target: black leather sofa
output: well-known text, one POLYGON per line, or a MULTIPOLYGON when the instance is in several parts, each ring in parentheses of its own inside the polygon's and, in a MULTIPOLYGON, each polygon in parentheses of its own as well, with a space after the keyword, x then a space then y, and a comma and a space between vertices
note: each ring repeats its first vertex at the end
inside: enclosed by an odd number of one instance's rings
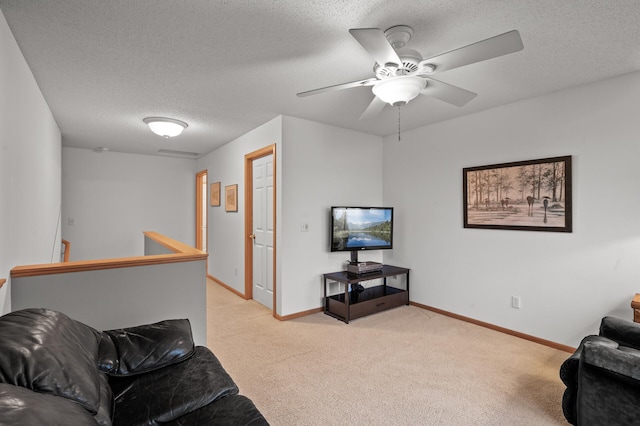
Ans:
POLYGON ((61 313, 44 309, 27 309, 0 316, 0 424, 5 425, 262 425, 269 425, 250 399, 239 394, 238 388, 211 351, 204 347, 194 345, 188 320, 170 320, 142 326, 100 332, 61 313))
POLYGON ((625 425, 640 425, 640 415, 636 412, 640 406, 640 325, 631 321, 612 317, 603 317, 598 334, 585 337, 576 350, 561 366, 560 377, 567 387, 563 395, 562 408, 567 421, 574 425, 604 426, 625 425))

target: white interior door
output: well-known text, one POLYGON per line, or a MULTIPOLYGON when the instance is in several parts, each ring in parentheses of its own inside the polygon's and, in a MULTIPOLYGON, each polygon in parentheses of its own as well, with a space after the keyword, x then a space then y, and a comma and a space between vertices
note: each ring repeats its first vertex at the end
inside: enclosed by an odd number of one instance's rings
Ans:
POLYGON ((274 208, 273 204, 274 184, 274 167, 273 154, 265 156, 252 161, 253 180, 253 233, 253 271, 253 297, 256 301, 273 310, 273 298, 274 284, 273 280, 274 232, 274 208))

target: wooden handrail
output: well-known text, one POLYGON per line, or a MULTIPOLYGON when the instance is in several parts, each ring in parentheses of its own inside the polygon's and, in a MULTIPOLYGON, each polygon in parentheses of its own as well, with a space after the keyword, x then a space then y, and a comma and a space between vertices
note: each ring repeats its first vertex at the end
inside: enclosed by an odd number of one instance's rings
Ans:
POLYGON ((167 248, 175 253, 194 254, 206 254, 206 253, 193 247, 186 244, 170 238, 156 232, 148 231, 144 231, 144 235, 149 238, 161 245, 167 248))
POLYGON ((70 249, 71 243, 68 241, 64 239, 61 240, 64 247, 64 255, 63 262, 67 262, 69 261, 70 249))
POLYGON ((0 278, 0 288, 2 288, 4 284, 5 284, 7 280, 4 278, 0 278))
POLYGON ((24 277, 87 271, 162 264, 184 262, 200 260, 206 260, 209 254, 188 245, 154 232, 144 232, 145 236, 167 248, 173 252, 173 254, 167 254, 106 259, 68 262, 60 263, 17 266, 11 270, 11 277, 24 277))

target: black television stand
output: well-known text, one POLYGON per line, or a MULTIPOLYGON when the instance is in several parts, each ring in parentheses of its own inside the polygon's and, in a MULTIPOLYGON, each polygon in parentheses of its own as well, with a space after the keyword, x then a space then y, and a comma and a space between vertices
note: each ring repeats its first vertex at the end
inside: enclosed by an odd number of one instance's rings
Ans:
POLYGON ((409 269, 388 265, 383 265, 381 270, 357 275, 342 271, 324 274, 324 313, 347 323, 351 320, 399 306, 409 304, 409 269), (406 274, 406 290, 387 285, 387 277, 406 274), (327 295, 327 281, 341 282, 345 285, 345 292, 333 295, 327 295), (349 287, 374 279, 382 279, 383 285, 349 291, 349 287))

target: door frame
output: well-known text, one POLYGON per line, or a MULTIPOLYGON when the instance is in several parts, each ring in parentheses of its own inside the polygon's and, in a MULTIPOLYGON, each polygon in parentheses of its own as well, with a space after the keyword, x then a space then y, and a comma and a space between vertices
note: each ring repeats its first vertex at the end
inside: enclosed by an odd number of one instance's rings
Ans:
POLYGON ((273 225, 273 293, 272 314, 276 318, 276 295, 277 289, 276 276, 276 238, 277 234, 276 221, 276 173, 276 144, 270 145, 245 155, 245 189, 244 193, 245 231, 245 299, 253 299, 253 239, 249 237, 253 232, 253 161, 269 155, 273 155, 273 225))
POLYGON ((206 217, 204 218, 208 230, 208 211, 207 198, 206 196, 208 187, 208 170, 205 169, 196 173, 196 248, 201 249, 203 241, 208 253, 208 231, 205 236, 205 241, 202 240, 201 227, 203 220, 203 209, 205 212, 206 217), (202 180, 203 176, 207 178, 207 186, 203 189, 202 180))

